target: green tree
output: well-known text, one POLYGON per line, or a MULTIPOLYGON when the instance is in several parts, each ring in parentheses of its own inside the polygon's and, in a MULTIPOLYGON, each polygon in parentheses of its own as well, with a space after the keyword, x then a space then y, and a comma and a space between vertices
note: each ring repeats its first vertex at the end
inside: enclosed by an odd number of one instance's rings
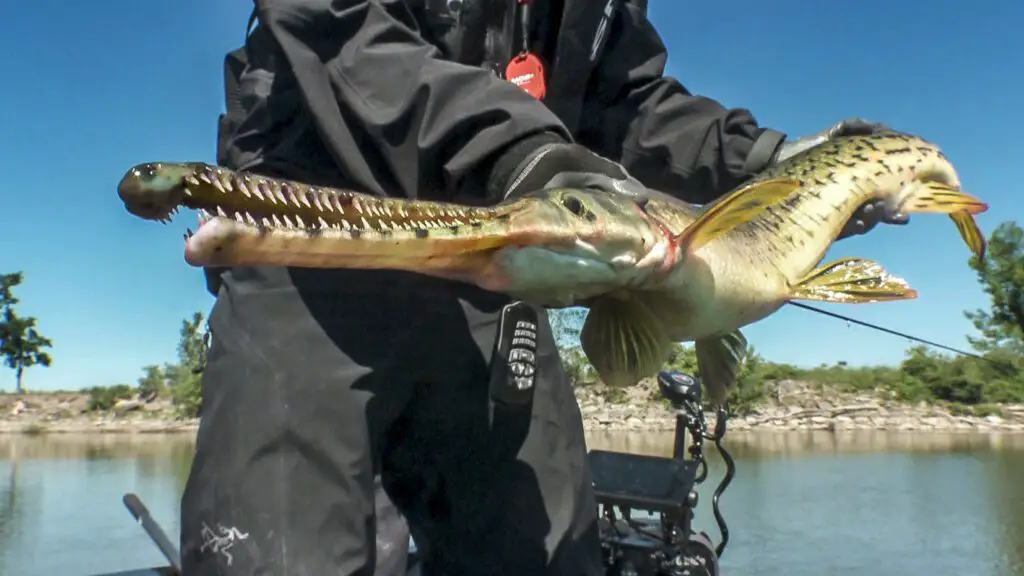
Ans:
POLYGON ((155 398, 165 391, 167 378, 164 369, 159 366, 154 365, 150 365, 143 368, 144 375, 138 379, 137 386, 137 390, 140 396, 147 399, 155 398))
POLYGON ((553 337, 559 350, 563 368, 569 380, 575 385, 587 385, 596 382, 596 376, 593 369, 582 350, 579 341, 579 332, 587 313, 586 309, 577 307, 553 310, 549 311, 549 322, 551 326, 553 337))
POLYGON ((12 273, 0 275, 0 355, 4 360, 4 364, 15 371, 16 377, 15 394, 21 394, 24 372, 28 368, 36 365, 46 367, 51 366, 52 358, 45 350, 52 348, 52 342, 36 329, 36 319, 32 317, 20 317, 13 308, 20 300, 13 295, 13 289, 23 282, 23 272, 12 273))
POLYGON ((164 373, 171 382, 172 401, 183 416, 194 417, 201 412, 201 377, 199 373, 204 365, 208 347, 206 336, 204 317, 201 312, 195 312, 191 319, 183 319, 179 333, 180 337, 177 349, 178 363, 165 366, 164 373))
POLYGON ((191 320, 187 319, 183 320, 179 333, 180 338, 177 350, 179 364, 191 370, 195 370, 202 367, 207 353, 207 343, 205 337, 205 328, 204 315, 200 312, 195 312, 191 320))
POLYGON ((964 312, 981 334, 981 338, 970 338, 971 344, 980 351, 988 352, 1000 349, 1007 349, 1019 355, 1024 355, 1024 230, 1013 221, 1001 223, 994 231, 988 241, 987 255, 984 259, 970 258, 970 265, 975 271, 981 284, 991 300, 990 311, 979 310, 964 312))

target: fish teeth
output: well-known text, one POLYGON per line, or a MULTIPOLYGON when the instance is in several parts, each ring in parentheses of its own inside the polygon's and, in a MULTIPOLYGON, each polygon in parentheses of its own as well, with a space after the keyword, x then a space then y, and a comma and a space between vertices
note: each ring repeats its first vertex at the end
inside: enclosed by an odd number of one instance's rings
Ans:
POLYGON ((332 198, 332 196, 325 191, 321 191, 320 198, 322 203, 324 207, 327 211, 331 212, 335 211, 335 207, 332 198))
POLYGON ((233 192, 234 190, 230 176, 222 173, 218 173, 219 178, 217 183, 222 193, 226 193, 233 192))

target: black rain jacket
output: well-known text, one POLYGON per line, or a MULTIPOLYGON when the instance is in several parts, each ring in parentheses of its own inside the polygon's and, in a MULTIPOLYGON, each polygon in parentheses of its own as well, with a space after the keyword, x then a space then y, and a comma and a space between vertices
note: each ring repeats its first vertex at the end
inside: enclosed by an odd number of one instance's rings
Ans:
POLYGON ((746 109, 728 109, 708 97, 694 96, 675 79, 664 74, 667 51, 645 12, 645 2, 610 0, 533 0, 533 49, 546 63, 548 94, 542 104, 500 77, 506 63, 518 52, 518 32, 513 0, 255 0, 257 26, 242 49, 228 55, 225 70, 228 106, 219 157, 229 166, 306 162, 320 178, 379 195, 450 199, 472 194, 464 184, 473 172, 487 166, 495 154, 526 135, 552 130, 618 162, 646 185, 694 202, 705 203, 739 184, 749 174, 763 167, 784 137, 760 127, 746 109))
POLYGON ((292 175, 300 172, 308 183, 346 187, 371 194, 489 204, 483 184, 498 157, 526 137, 551 131, 620 163, 643 184, 697 204, 711 201, 766 165, 785 135, 760 127, 747 109, 727 109, 711 98, 692 95, 678 80, 664 74, 667 56, 664 44, 646 14, 646 0, 532 0, 531 48, 546 64, 547 95, 542 103, 501 77, 506 63, 519 52, 520 33, 514 0, 257 0, 245 46, 228 54, 225 61, 226 114, 221 116, 217 160, 226 167, 292 175))

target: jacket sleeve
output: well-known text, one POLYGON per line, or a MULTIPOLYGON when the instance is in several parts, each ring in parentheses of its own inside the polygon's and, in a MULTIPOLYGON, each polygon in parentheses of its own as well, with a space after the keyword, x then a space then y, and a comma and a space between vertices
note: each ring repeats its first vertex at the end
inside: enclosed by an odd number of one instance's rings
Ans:
POLYGON ((714 199, 743 182, 748 177, 766 166, 786 135, 759 127, 754 117, 746 109, 728 109, 712 99, 693 95, 675 79, 663 74, 667 57, 666 49, 653 26, 640 9, 627 2, 620 9, 612 24, 607 44, 591 79, 577 140, 609 158, 621 162, 628 171, 645 185, 692 202, 704 203, 714 199))
MULTIPOLYGON (((284 58, 280 69, 290 69, 304 106, 340 170, 357 185, 378 194, 434 197, 451 196, 457 188, 493 162, 497 153, 530 136, 543 134, 561 139, 572 138, 555 114, 522 90, 484 69, 442 60, 438 49, 421 38, 413 15, 401 0, 257 0, 257 16, 284 58)), ((470 187, 482 196, 484 185, 470 187)))

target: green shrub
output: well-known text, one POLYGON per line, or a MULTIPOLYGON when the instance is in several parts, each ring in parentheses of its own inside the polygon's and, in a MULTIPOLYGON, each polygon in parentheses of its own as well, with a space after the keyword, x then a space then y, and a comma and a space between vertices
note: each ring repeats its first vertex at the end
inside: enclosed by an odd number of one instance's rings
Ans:
POLYGON ((88 397, 88 402, 87 407, 89 411, 106 411, 111 410, 118 400, 125 399, 130 399, 134 396, 134 392, 130 386, 122 384, 106 387, 95 386, 86 390, 88 397))

